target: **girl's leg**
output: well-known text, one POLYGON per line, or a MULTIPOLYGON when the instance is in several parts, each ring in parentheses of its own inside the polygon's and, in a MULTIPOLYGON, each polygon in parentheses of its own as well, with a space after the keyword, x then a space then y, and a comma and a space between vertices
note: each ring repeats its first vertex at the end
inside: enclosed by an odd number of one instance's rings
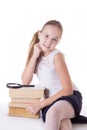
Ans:
MULTIPOLYGON (((46 114, 46 119, 45 126, 46 130, 63 130, 63 126, 65 123, 63 122, 68 122, 69 120, 68 119, 72 118, 76 115, 75 114, 74 110, 72 106, 68 101, 62 100, 55 103, 55 104, 51 106, 51 109, 50 107, 46 114), (66 119, 67 119, 67 121, 63 120, 66 119)), ((66 123, 68 124, 68 128, 70 123, 66 123)))
POLYGON ((62 119, 59 130, 72 130, 72 124, 70 119, 64 119, 63 121, 62 119))

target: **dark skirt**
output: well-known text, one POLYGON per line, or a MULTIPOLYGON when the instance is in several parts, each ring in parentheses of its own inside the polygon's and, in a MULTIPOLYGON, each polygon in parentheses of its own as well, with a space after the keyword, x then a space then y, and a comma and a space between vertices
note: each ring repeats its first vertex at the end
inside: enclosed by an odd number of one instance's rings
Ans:
POLYGON ((82 96, 80 92, 79 91, 75 91, 74 89, 73 94, 74 95, 67 96, 63 96, 54 101, 52 104, 42 109, 42 118, 45 123, 45 120, 46 114, 49 108, 56 102, 60 101, 61 100, 65 100, 69 102, 72 106, 74 108, 76 117, 78 117, 81 111, 82 107, 82 96))

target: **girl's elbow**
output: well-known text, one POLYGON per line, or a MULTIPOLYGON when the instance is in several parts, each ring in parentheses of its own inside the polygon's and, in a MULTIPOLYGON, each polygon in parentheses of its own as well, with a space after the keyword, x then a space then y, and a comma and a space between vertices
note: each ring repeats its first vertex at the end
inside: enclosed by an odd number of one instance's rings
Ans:
POLYGON ((30 83, 30 82, 25 80, 22 80, 22 84, 25 85, 31 84, 30 83))
POLYGON ((69 91, 69 95, 72 95, 73 93, 73 89, 70 89, 69 91))
POLYGON ((22 76, 21 81, 22 79, 22 84, 25 85, 26 85, 30 84, 31 80, 30 78, 30 80, 22 76))
POLYGON ((66 94, 65 93, 66 96, 74 94, 73 93, 73 89, 66 89, 64 90, 66 94))

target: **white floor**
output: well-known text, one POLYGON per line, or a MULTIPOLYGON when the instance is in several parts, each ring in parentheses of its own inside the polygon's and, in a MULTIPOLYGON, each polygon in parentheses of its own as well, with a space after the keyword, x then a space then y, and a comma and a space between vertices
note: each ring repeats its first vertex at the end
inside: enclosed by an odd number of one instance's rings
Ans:
MULTIPOLYGON (((44 128, 44 124, 42 120, 40 119, 33 119, 27 118, 13 117, 7 115, 8 111, 8 103, 2 102, 4 103, 0 103, 0 130, 7 130, 5 129, 10 130, 19 130, 17 129, 22 130, 45 130, 44 128)), ((84 125, 80 124, 81 125, 77 124, 75 125, 73 125, 73 130, 87 130, 87 124, 82 124, 84 125)), ((87 115, 87 106, 85 109, 85 106, 83 110, 82 108, 82 114, 83 114, 87 115)))

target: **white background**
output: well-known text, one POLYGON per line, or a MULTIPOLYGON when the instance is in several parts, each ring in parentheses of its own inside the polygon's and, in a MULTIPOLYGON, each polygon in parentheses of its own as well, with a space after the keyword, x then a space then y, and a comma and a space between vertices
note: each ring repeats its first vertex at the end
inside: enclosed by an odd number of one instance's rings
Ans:
MULTIPOLYGON (((23 71, 25 65, 29 43, 31 40, 33 33, 42 28, 43 24, 49 20, 54 19, 58 20, 62 23, 64 31, 63 34, 60 44, 58 47, 62 50, 65 55, 66 60, 72 80, 75 83, 82 93, 83 97, 83 104, 87 106, 87 89, 86 91, 87 83, 87 57, 86 59, 87 52, 86 48, 87 40, 87 11, 86 0, 34 0, 0 0, 0 102, 9 101, 8 90, 6 87, 6 83, 11 82, 21 83, 21 75, 23 71)), ((33 82, 37 82, 36 76, 33 82)))

